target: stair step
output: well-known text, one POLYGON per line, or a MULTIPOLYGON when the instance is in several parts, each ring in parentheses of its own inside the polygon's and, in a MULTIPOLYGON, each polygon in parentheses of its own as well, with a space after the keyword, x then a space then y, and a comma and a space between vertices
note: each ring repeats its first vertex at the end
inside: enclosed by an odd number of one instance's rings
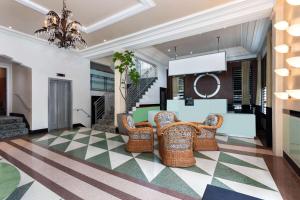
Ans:
POLYGON ((23 118, 19 117, 5 116, 1 116, 0 119, 0 124, 10 124, 17 123, 21 123, 23 122, 23 118))
POLYGON ((20 136, 28 134, 28 129, 26 128, 20 128, 22 129, 18 129, 4 130, 0 130, 0 139, 8 138, 11 137, 20 136))
POLYGON ((4 124, 0 124, 0 130, 4 130, 19 129, 26 128, 26 124, 21 122, 22 123, 12 123, 4 124))

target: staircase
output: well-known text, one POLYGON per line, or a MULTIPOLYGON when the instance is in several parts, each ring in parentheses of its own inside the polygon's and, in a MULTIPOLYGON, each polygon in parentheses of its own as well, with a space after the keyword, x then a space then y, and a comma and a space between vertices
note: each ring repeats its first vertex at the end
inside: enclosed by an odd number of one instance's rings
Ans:
POLYGON ((135 110, 135 108, 139 106, 139 101, 146 93, 155 83, 158 79, 157 74, 157 67, 155 66, 153 66, 144 73, 142 74, 138 84, 129 83, 127 86, 128 88, 128 96, 126 104, 127 110, 130 114, 131 113, 135 110))
POLYGON ((26 125, 23 121, 23 118, 19 117, 5 116, 0 116, 0 139, 8 138, 11 137, 20 136, 28 134, 28 128, 27 130, 26 125))

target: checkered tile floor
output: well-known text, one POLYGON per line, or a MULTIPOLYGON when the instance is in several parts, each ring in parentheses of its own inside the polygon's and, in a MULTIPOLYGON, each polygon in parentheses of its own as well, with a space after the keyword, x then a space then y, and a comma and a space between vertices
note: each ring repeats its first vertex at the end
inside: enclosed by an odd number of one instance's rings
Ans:
MULTIPOLYGON (((125 145, 128 140, 127 136, 82 128, 78 130, 49 133, 39 138, 33 139, 33 142, 40 145, 95 164, 117 172, 122 173, 141 180, 197 198, 201 198, 203 194, 207 184, 210 184, 242 193, 264 199, 278 200, 282 198, 264 161, 263 158, 217 151, 203 151, 194 153, 197 162, 195 166, 187 168, 170 168, 163 165, 160 160, 157 141, 155 141, 155 149, 154 153, 130 153, 125 150, 125 145)), ((217 136, 218 141, 225 143, 230 142, 253 145, 261 145, 250 140, 236 139, 224 136, 217 136)))

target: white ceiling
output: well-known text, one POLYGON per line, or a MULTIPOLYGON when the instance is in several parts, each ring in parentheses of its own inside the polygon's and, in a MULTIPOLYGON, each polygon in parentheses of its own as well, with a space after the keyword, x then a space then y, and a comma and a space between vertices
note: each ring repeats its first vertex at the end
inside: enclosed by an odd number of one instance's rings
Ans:
POLYGON ((217 30, 176 40, 156 45, 154 46, 167 55, 171 58, 175 58, 175 45, 177 49, 177 56, 180 57, 193 56, 199 54, 204 54, 209 52, 213 52, 218 50, 218 43, 217 37, 220 36, 220 50, 226 50, 228 59, 236 59, 236 57, 248 57, 255 56, 261 48, 265 38, 265 36, 270 25, 270 19, 261 19, 255 21, 244 23, 242 24, 224 28, 217 30))

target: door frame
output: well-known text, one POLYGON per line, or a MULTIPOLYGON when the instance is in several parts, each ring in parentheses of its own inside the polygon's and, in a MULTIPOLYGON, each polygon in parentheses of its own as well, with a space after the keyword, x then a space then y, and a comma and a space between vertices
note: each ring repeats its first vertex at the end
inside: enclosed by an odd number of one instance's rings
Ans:
POLYGON ((9 115, 12 111, 12 104, 13 98, 12 89, 13 91, 12 84, 12 63, 7 62, 3 61, 2 62, 0 58, 0 67, 6 69, 6 116, 10 116, 9 115))
POLYGON ((50 82, 53 81, 60 81, 69 82, 70 84, 70 103, 69 108, 71 112, 70 115, 70 122, 69 127, 70 129, 73 128, 73 84, 72 80, 63 79, 55 78, 49 78, 48 81, 48 132, 55 130, 56 129, 51 130, 49 129, 50 119, 49 115, 50 111, 49 113, 50 107, 49 109, 50 105, 49 103, 50 101, 50 94, 49 96, 50 90, 50 82))

